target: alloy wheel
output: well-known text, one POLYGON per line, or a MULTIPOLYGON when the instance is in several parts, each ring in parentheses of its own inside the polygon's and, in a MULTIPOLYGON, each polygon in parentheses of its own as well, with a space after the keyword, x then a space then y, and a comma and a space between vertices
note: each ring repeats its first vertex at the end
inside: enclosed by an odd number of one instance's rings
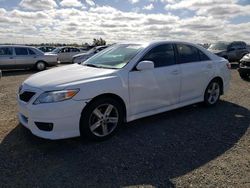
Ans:
POLYGON ((114 105, 110 104, 102 104, 95 108, 91 114, 89 120, 89 127, 91 132, 95 135, 99 137, 104 137, 112 133, 115 128, 117 127, 119 120, 119 115, 118 110, 114 105))

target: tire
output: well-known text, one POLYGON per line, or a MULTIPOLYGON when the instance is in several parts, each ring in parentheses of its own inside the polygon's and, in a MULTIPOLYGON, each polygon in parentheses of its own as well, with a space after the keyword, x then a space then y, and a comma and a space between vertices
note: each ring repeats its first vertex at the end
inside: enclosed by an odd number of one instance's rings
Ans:
POLYGON ((37 69, 35 70, 42 71, 46 69, 46 63, 41 61, 37 62, 35 68, 37 69))
POLYGON ((205 92, 204 99, 204 104, 207 106, 213 106, 217 104, 220 98, 222 88, 221 87, 221 83, 217 80, 212 80, 208 85, 205 92))
POLYGON ((239 73, 241 78, 245 80, 249 78, 249 75, 246 73, 239 73))
POLYGON ((115 100, 111 98, 100 98, 88 104, 84 110, 83 110, 80 121, 80 130, 81 136, 86 136, 91 139, 97 141, 102 141, 107 139, 113 136, 118 130, 123 122, 124 118, 124 111, 121 104, 115 100))

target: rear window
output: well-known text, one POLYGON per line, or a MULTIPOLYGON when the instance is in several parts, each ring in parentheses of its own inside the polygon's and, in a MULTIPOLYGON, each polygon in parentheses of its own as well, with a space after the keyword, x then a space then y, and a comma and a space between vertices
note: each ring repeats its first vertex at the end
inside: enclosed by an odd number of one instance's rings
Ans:
POLYGON ((15 48, 15 51, 16 55, 28 55, 28 51, 27 48, 15 48))
POLYGON ((12 49, 8 47, 3 47, 1 48, 0 49, 0 56, 11 55, 12 55, 12 49))
POLYGON ((29 55, 36 55, 36 54, 32 49, 28 49, 29 53, 29 55))

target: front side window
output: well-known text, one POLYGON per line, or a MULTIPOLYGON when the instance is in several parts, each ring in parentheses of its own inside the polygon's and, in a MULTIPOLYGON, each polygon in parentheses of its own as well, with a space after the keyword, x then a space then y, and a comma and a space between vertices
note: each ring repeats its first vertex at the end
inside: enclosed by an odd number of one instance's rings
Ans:
POLYGON ((183 63, 196 62, 200 61, 200 57, 198 51, 199 50, 194 47, 189 45, 183 44, 178 44, 176 45, 179 57, 179 63, 183 63))
POLYGON ((27 48, 17 48, 19 47, 15 48, 15 51, 16 55, 28 55, 28 51, 27 48))
POLYGON ((0 56, 12 55, 12 49, 8 47, 4 47, 0 48, 0 56))
POLYGON ((154 62, 154 66, 157 67, 169 66, 175 64, 175 56, 174 49, 172 44, 163 44, 165 45, 160 45, 152 49, 143 57, 141 61, 148 60, 148 61, 152 61, 154 62))
POLYGON ((95 67, 102 68, 120 69, 124 67, 132 58, 144 48, 144 46, 140 44, 118 44, 108 48, 101 52, 95 55, 83 63, 82 65, 95 67))

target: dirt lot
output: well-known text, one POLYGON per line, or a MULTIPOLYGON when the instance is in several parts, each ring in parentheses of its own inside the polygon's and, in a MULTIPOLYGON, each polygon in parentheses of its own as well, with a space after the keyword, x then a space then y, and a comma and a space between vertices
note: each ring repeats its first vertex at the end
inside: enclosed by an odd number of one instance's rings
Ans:
POLYGON ((136 121, 128 124, 114 137, 102 143, 89 142, 78 138, 58 141, 50 141, 37 138, 19 124, 16 117, 17 109, 15 97, 19 84, 33 72, 18 71, 5 73, 0 83, 0 187, 53 187, 74 187, 78 186, 85 187, 192 187, 250 187, 250 82, 244 81, 239 78, 236 70, 232 70, 232 82, 230 91, 223 97, 221 102, 215 108, 206 108, 201 105, 194 105, 136 121))

